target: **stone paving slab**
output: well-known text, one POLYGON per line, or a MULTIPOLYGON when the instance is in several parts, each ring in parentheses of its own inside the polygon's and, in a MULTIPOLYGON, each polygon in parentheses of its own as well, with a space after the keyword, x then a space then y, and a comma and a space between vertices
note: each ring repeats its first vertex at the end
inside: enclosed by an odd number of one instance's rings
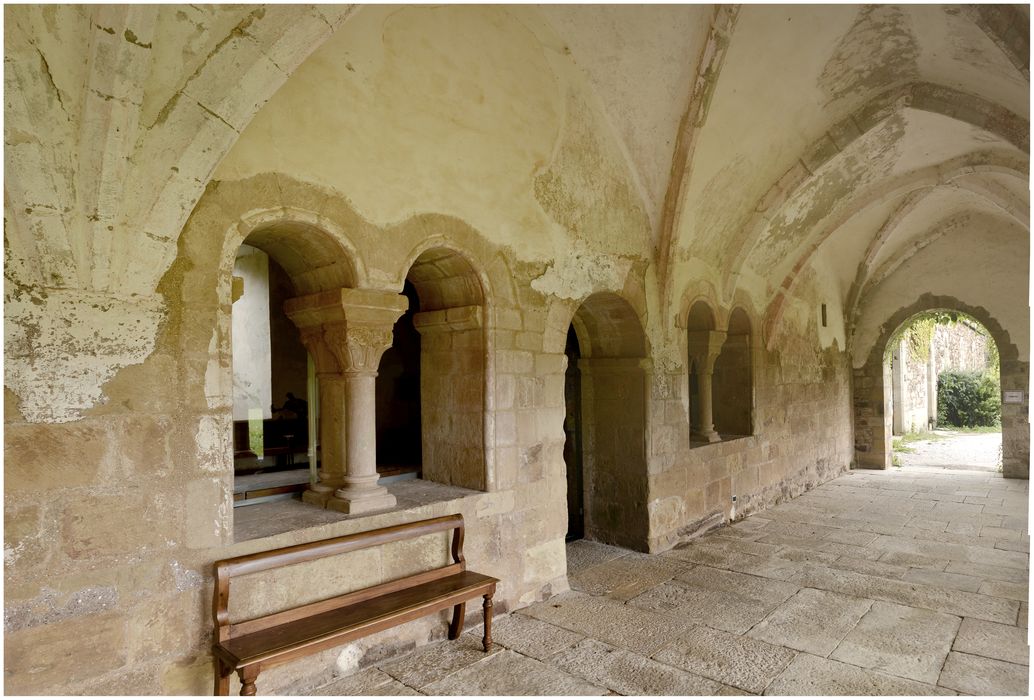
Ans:
POLYGON ((678 616, 660 614, 635 607, 603 597, 594 597, 576 593, 567 593, 518 612, 593 638, 648 656, 678 636, 692 625, 689 621, 678 616))
POLYGON ((773 696, 866 696, 879 695, 902 696, 931 695, 955 695, 952 691, 935 686, 886 675, 837 661, 801 653, 779 677, 767 687, 763 694, 773 696))
MULTIPOLYGON (((399 659, 377 664, 377 668, 409 687, 422 689, 459 669, 465 668, 483 659, 486 655, 479 640, 470 635, 465 634, 456 639, 443 643, 427 645, 399 659)), ((494 647, 488 655, 500 653, 500 647, 494 647)))
POLYGON ((1016 619, 1018 602, 1000 598, 889 579, 808 564, 792 581, 808 587, 928 609, 955 615, 959 617, 975 617, 995 622, 1010 623, 1016 619))
POLYGON ((691 568, 693 564, 678 559, 631 554, 586 568, 581 569, 569 576, 570 588, 596 596, 603 595, 620 600, 628 600, 651 588, 669 580, 679 573, 691 568))
MULTIPOLYGON (((530 657, 542 660, 558 652, 573 646, 584 639, 583 635, 542 621, 526 615, 516 614, 493 620, 492 636, 495 643, 530 657)), ((481 636, 479 631, 475 636, 481 636)))
POLYGON ((1017 695, 1026 696, 1028 692, 1028 666, 1019 665, 993 659, 953 651, 949 653, 938 682, 941 686, 972 695, 1017 695))
POLYGON ((855 626, 872 605, 874 601, 815 589, 805 588, 777 608, 748 632, 749 636, 774 644, 826 657, 855 626))
POLYGON ((951 650, 970 654, 988 657, 1012 663, 1029 666, 1030 651, 1027 639, 1027 629, 1023 627, 999 624, 971 618, 964 618, 951 650))
POLYGON ((1026 583, 1014 583, 998 581, 986 581, 980 587, 978 592, 981 594, 1002 598, 1020 601, 1028 601, 1028 587, 1026 583))
POLYGON ((844 545, 853 545, 859 547, 863 547, 873 542, 879 536, 875 533, 840 529, 834 529, 823 538, 827 541, 844 545))
POLYGON ((654 655, 656 660, 753 693, 761 693, 768 685, 790 662, 797 655, 794 651, 746 637, 698 626, 678 639, 675 643, 654 655))
POLYGON ((978 578, 1010 582, 1026 585, 1028 578, 1028 572, 1022 569, 1016 569, 1008 567, 988 567, 984 565, 967 562, 951 562, 946 569, 946 573, 964 574, 978 578))
POLYGON ((700 623, 731 632, 744 633, 797 591, 797 585, 740 573, 700 566, 678 576, 674 581, 651 590, 628 602, 633 607, 658 612, 669 611, 670 614, 694 623, 700 623))
POLYGON ((507 649, 464 668, 423 688, 425 694, 443 696, 541 695, 558 696, 583 696, 588 695, 597 696, 606 694, 606 689, 565 672, 551 665, 524 656, 507 649))
POLYGON ((911 569, 907 567, 894 565, 881 561, 875 561, 871 559, 841 556, 834 562, 827 565, 828 568, 852 571, 868 575, 892 579, 901 579, 911 569))
POLYGON ((706 678, 594 640, 585 640, 576 646, 561 652, 551 659, 552 664, 571 674, 585 679, 594 684, 606 687, 623 695, 717 695, 723 688, 722 684, 706 678))
POLYGON ((877 601, 829 656, 829 658, 892 675, 936 685, 943 664, 961 623, 958 617, 915 608, 877 601))
POLYGON ((628 551, 621 548, 588 540, 577 540, 566 545, 568 574, 575 573, 586 568, 627 555, 628 551))
POLYGON ((897 551, 890 551, 881 556, 879 561, 886 564, 896 566, 927 569, 934 571, 943 571, 949 563, 948 559, 940 559, 923 554, 917 553, 897 551))
POLYGON ((403 684, 381 670, 371 667, 341 678, 314 690, 309 694, 319 696, 394 696, 403 695, 420 696, 420 692, 403 684))
POLYGON ((902 576, 902 580, 934 586, 972 592, 977 592, 982 583, 981 579, 974 576, 913 568, 909 570, 902 576))

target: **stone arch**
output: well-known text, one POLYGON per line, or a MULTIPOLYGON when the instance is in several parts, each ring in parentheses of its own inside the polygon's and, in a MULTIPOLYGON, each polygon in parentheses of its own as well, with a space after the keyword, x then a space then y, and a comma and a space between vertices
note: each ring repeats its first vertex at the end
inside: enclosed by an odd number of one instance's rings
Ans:
POLYGON ((715 431, 725 439, 748 436, 753 434, 754 393, 754 372, 752 323, 746 311, 741 306, 735 306, 729 316, 726 336, 714 365, 713 378, 713 406, 715 431))
POLYGON ((432 239, 417 247, 409 259, 405 278, 414 286, 420 309, 412 314, 412 324, 420 335, 420 395, 422 470, 424 479, 479 490, 488 490, 492 485, 492 472, 486 437, 492 427, 486 402, 492 391, 488 382, 493 375, 487 321, 490 317, 490 298, 485 277, 471 261, 469 256, 439 239, 432 239))
MULTIPOLYGON (((233 289, 233 271, 238 251, 245 245, 262 251, 274 265, 269 266, 270 281, 275 269, 285 272, 291 288, 283 307, 269 308, 269 353, 273 356, 295 355, 296 374, 303 371, 307 377, 301 385, 305 393, 293 390, 308 403, 308 414, 296 417, 286 444, 291 464, 295 452, 305 450, 315 460, 315 435, 319 435, 321 462, 319 474, 321 482, 338 486, 345 468, 342 456, 345 437, 340 422, 333 419, 340 411, 327 387, 317 387, 316 376, 322 376, 329 366, 338 364, 329 354, 316 349, 328 347, 324 343, 313 344, 294 316, 288 319, 284 312, 286 307, 301 298, 340 294, 344 290, 354 289, 365 274, 355 249, 340 231, 335 231, 312 212, 290 207, 252 209, 227 230, 219 272, 219 294, 223 302, 219 308, 231 309, 241 290, 233 289), (315 373, 305 365, 311 361, 316 362, 315 373), (287 350, 277 353, 278 346, 287 350)), ((230 310, 229 337, 223 345, 228 356, 225 365, 236 375, 233 335, 241 329, 230 310)), ((234 415, 233 445, 235 452, 239 446, 239 416, 234 415)), ((276 384, 277 371, 270 365, 272 383, 276 384)), ((273 392, 271 403, 283 399, 279 392, 273 392)), ((263 422, 266 429, 280 424, 263 422)), ((310 480, 302 478, 301 488, 310 480)), ((261 442, 269 443, 268 433, 261 442)), ((273 442, 283 441, 273 435, 273 442)))
POLYGON ((570 326, 577 345, 574 357, 569 356, 568 374, 576 373, 577 395, 567 395, 570 416, 572 403, 577 404, 580 425, 575 428, 580 439, 580 464, 568 464, 569 489, 576 469, 581 477, 584 512, 584 533, 587 538, 648 552, 649 521, 648 514, 647 426, 650 366, 647 357, 647 341, 639 315, 627 300, 614 292, 597 292, 584 299, 574 312, 570 326))
POLYGON ((277 209, 250 216, 237 226, 234 235, 228 236, 227 245, 228 255, 223 258, 224 270, 227 260, 232 269, 232 258, 240 245, 245 244, 261 249, 277 261, 290 276, 297 295, 313 294, 334 289, 359 287, 360 260, 356 251, 342 235, 331 234, 325 225, 308 221, 300 213, 277 209))
POLYGON ((577 308, 572 319, 578 336, 582 356, 588 358, 646 358, 646 338, 640 318, 629 302, 618 294, 607 292, 598 292, 587 297, 577 308))
POLYGON ((683 329, 686 349, 685 364, 687 375, 686 382, 688 390, 690 447, 696 447, 721 440, 713 425, 712 379, 715 362, 726 337, 725 331, 718 329, 726 322, 720 313, 720 307, 714 306, 708 298, 702 295, 690 298, 687 294, 683 300, 676 323, 677 328, 683 329))
MULTIPOLYGON (((831 217, 825 217, 812 231, 817 231, 808 247, 797 259, 769 303, 765 315, 764 336, 770 350, 775 342, 786 306, 809 261, 825 240, 855 215, 868 207, 892 200, 902 196, 946 184, 952 184, 955 179, 976 173, 1002 174, 1012 176, 1022 175, 1024 166, 1016 159, 984 153, 964 156, 949 161, 910 172, 877 184, 851 200, 850 205, 842 207, 831 217)), ((727 280, 730 284, 735 282, 735 273, 730 272, 727 280)), ((737 264, 741 265, 746 257, 746 251, 737 264)), ((971 190, 979 196, 984 196, 977 190, 971 190)), ((757 235, 762 235, 759 228, 757 235)))
MULTIPOLYGON (((800 158, 759 199, 750 219, 736 234, 721 267, 725 270, 724 287, 727 292, 734 288, 740 270, 761 237, 770 220, 818 170, 842 154, 861 136, 878 128, 903 109, 908 108, 942 115, 994 134, 1024 153, 1029 153, 1029 121, 997 104, 977 96, 937 84, 918 82, 889 90, 877 96, 833 126, 807 147, 800 158)), ((944 165, 931 168, 935 174, 944 165)), ((1025 174, 1026 166, 1015 168, 1025 174)))
POLYGON ((1003 391, 1018 390, 1023 392, 1023 404, 1002 404, 1003 475, 1012 478, 1029 478, 1029 437, 1028 406, 1029 362, 1022 360, 1008 333, 986 309, 969 305, 959 299, 927 293, 919 297, 916 302, 895 312, 881 326, 881 332, 862 366, 853 369, 853 394, 856 465, 863 468, 886 469, 891 465, 891 413, 886 406, 889 394, 885 387, 889 380, 884 363, 884 356, 889 341, 899 329, 924 312, 939 310, 960 312, 973 318, 989 332, 998 349, 1001 363, 1001 386, 1003 391))

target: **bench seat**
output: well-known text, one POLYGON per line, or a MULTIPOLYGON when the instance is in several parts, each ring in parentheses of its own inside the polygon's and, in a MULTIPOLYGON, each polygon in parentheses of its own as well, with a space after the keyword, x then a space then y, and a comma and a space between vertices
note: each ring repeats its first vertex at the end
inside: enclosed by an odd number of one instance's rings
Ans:
POLYGON ((271 661, 283 661, 336 646, 435 612, 449 608, 493 590, 499 579, 470 571, 463 572, 348 605, 215 644, 215 653, 235 668, 271 661))
POLYGON ((468 570, 463 554, 464 522, 459 513, 235 557, 215 562, 215 585, 212 610, 215 626, 212 650, 215 663, 215 695, 228 695, 231 675, 236 672, 241 681, 241 695, 256 695, 258 675, 266 668, 312 654, 451 608, 453 612, 448 631, 448 639, 457 639, 462 633, 467 600, 483 597, 484 629, 481 642, 486 653, 491 650, 492 601, 499 579, 468 570), (453 532, 449 549, 452 562, 354 591, 237 622, 230 622, 231 581, 234 577, 259 573, 449 531, 453 532))

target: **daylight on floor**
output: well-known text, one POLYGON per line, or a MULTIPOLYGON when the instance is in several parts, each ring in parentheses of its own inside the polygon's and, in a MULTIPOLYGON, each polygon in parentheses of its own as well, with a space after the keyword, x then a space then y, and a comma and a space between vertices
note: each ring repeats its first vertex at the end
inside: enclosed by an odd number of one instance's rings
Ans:
POLYGON ((15 695, 1029 695, 1030 5, 640 5, 26 4, 4 6, 4 692, 15 695))

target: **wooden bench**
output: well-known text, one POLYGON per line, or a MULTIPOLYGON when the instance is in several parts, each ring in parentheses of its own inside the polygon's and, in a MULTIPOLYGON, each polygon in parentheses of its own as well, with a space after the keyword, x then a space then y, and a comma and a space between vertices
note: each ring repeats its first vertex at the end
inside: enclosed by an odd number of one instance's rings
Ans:
POLYGON ((451 607, 453 612, 448 639, 458 639, 463 627, 466 601, 483 595, 484 625, 483 647, 487 653, 491 646, 492 599, 498 579, 467 570, 463 554, 464 526, 462 515, 456 514, 222 560, 215 563, 216 584, 213 602, 215 633, 213 649, 216 665, 215 691, 216 695, 228 695, 230 674, 237 671, 242 684, 241 695, 256 695, 256 678, 264 668, 343 644, 451 607), (378 546, 448 530, 454 530, 451 542, 451 564, 310 604, 236 623, 230 623, 228 609, 231 578, 378 546))

